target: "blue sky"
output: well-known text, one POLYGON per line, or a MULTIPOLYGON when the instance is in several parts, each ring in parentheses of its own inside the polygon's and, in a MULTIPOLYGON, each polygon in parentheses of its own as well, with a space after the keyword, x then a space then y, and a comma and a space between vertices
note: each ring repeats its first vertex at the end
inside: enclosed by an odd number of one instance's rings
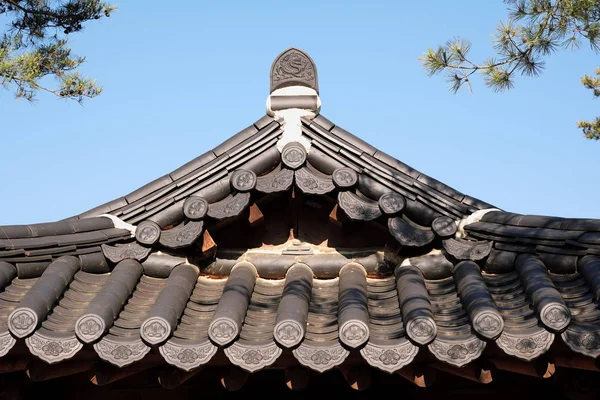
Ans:
POLYGON ((109 18, 93 22, 70 40, 74 53, 88 57, 81 70, 104 84, 104 94, 82 105, 42 94, 36 104, 14 100, 11 92, 0 90, 0 159, 2 175, 0 190, 0 224, 19 224, 52 221, 65 218, 126 194, 212 148, 264 115, 269 88, 269 68, 276 55, 292 45, 307 50, 317 64, 323 115, 368 142, 417 169, 461 191, 510 211, 530 214, 600 218, 599 195, 600 143, 585 140, 575 126, 576 119, 591 119, 600 113, 600 103, 578 83, 581 75, 592 72, 600 63, 599 56, 588 50, 558 54, 549 59, 546 72, 539 78, 520 78, 514 91, 495 95, 476 78, 473 92, 450 93, 443 77, 428 78, 417 59, 428 48, 460 35, 473 41, 472 57, 481 60, 492 52, 491 35, 507 10, 502 0, 445 2, 353 1, 287 2, 265 1, 178 2, 173 6, 135 0, 115 0, 118 10, 109 18))

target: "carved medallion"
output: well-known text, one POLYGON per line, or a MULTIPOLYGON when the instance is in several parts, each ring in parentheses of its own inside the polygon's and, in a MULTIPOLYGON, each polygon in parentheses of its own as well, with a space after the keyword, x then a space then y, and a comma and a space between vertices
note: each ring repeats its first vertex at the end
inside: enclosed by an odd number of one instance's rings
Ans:
POLYGON ((240 192, 247 192, 255 188, 257 179, 256 175, 253 171, 249 170, 236 170, 231 176, 231 186, 236 190, 240 192))
POLYGON ((355 320, 350 320, 342 325, 339 329, 339 336, 341 341, 348 346, 354 348, 358 347, 363 344, 368 340, 369 334, 369 329, 367 325, 361 321, 355 320))
POLYGON ((424 345, 429 343, 434 340, 437 334, 437 328, 433 319, 429 317, 416 317, 409 321, 406 327, 407 333, 411 339, 419 344, 424 345))
POLYGON ((478 358, 484 350, 486 343, 474 336, 472 339, 463 341, 443 341, 439 339, 434 340, 428 347, 434 356, 440 360, 456 366, 460 367, 478 358))
POLYGON ((75 325, 75 332, 78 338, 85 343, 90 343, 101 337, 105 330, 105 325, 103 320, 99 316, 91 314, 87 314, 79 318, 75 325))
POLYGON ((501 333, 504 328, 504 322, 501 316, 497 313, 489 311, 490 312, 482 312, 478 314, 475 318, 473 322, 473 327, 478 333, 486 338, 490 339, 494 339, 501 333))
POLYGON ((277 172, 272 172, 266 175, 257 178, 257 182, 256 189, 261 192, 266 193, 272 193, 276 192, 285 191, 289 189, 293 183, 294 173, 292 170, 286 169, 284 168, 277 172))
POLYGON ((300 343, 304 336, 304 330, 299 323, 293 320, 284 320, 277 324, 274 329, 274 338, 282 345, 289 348, 294 346, 300 343))
POLYGON ((323 346, 310 343, 309 345, 305 340, 300 346, 293 350, 293 353, 296 358, 301 364, 319 372, 323 372, 341 364, 348 356, 349 352, 345 349, 337 342, 323 346))
POLYGON ((296 185, 305 193, 310 194, 325 194, 335 190, 331 177, 321 174, 318 175, 306 168, 301 168, 295 172, 296 185))
POLYGON ((343 167, 335 170, 332 175, 332 179, 334 184, 339 188, 344 189, 348 189, 353 187, 358 181, 358 174, 352 169, 348 167, 343 167))
POLYGON ((600 356, 600 332, 597 331, 585 332, 576 331, 570 328, 561 334, 564 341, 572 350, 593 358, 600 356))
POLYGON ((147 220, 142 222, 137 226, 136 231, 136 238, 139 243, 150 246, 158 242, 160 237, 161 229, 159 225, 152 221, 147 220))
POLYGON ((173 340, 170 340, 158 349, 159 351, 167 363, 175 366, 185 371, 189 371, 209 362, 212 357, 216 354, 218 348, 209 341, 207 340, 201 343, 187 344, 178 343, 173 340))
POLYGON ((250 200, 250 193, 238 193, 232 196, 231 195, 220 201, 209 205, 208 215, 213 218, 221 220, 227 218, 231 217, 236 216, 242 212, 248 205, 250 200))
POLYGON ((119 367, 123 367, 141 359, 150 351, 150 347, 144 344, 139 338, 131 341, 114 341, 105 336, 104 338, 97 343, 93 345, 94 348, 99 357, 104 360, 119 367))
POLYGON ((172 249, 176 249, 190 246, 200 237, 203 229, 203 221, 189 221, 169 230, 162 231, 160 238, 159 243, 164 246, 172 249))
POLYGON ((409 341, 405 339, 400 339, 397 343, 386 345, 368 342, 360 351, 360 352, 363 357, 370 365, 390 373, 394 372, 411 363, 417 354, 419 349, 409 341))
POLYGON ((381 212, 377 203, 362 199, 352 192, 340 192, 338 195, 338 202, 341 207, 349 218, 353 220, 357 220, 368 221, 373 220, 381 216, 381 212))
POLYGON ((18 338, 22 338, 27 336, 33 332, 37 326, 38 320, 37 316, 34 311, 28 308, 18 308, 9 315, 8 323, 10 332, 18 338))
POLYGON ((8 353, 16 343, 16 339, 8 332, 3 332, 5 333, 0 334, 0 357, 2 357, 8 353))
POLYGON ((559 303, 556 303, 545 306, 540 313, 542 323, 547 327, 555 331, 560 332, 567 328, 571 320, 570 312, 567 307, 559 303))
POLYGON ((205 217, 208 211, 208 202, 204 198, 197 196, 190 196, 184 201, 183 208, 184 215, 191 220, 199 220, 205 217))
POLYGON ((286 144, 282 150, 281 156, 283 164, 289 168, 293 170, 297 169, 302 166, 305 162, 307 156, 306 151, 303 145, 297 142, 291 142, 286 144))
POLYGON ((209 337, 215 342, 221 346, 231 342, 236 338, 239 333, 239 329, 234 321, 228 318, 220 318, 211 322, 209 329, 209 337))
POLYGON ((504 331, 497 340, 496 343, 505 353, 527 361, 532 360, 547 352, 554 340, 554 334, 551 333, 543 329, 538 329, 537 331, 531 332, 526 332, 515 334, 504 331))
POLYGON ((164 318, 156 317, 152 317, 144 321, 140 329, 141 337, 148 343, 154 345, 166 341, 171 333, 171 328, 168 322, 164 318))
POLYGON ((133 243, 129 243, 125 245, 114 246, 103 244, 101 246, 102 252, 106 258, 115 264, 125 259, 133 259, 141 262, 147 258, 152 248, 140 246, 137 242, 133 243))
POLYGON ((66 338, 53 338, 47 337, 38 333, 35 333, 26 339, 25 342, 31 353, 50 364, 56 363, 73 357, 84 345, 73 335, 66 338))
POLYGON ((298 85, 310 87, 318 92, 317 72, 314 64, 310 57, 304 52, 298 49, 290 48, 279 55, 274 62, 271 69, 270 85, 271 93, 277 89, 293 85, 298 85))
POLYGON ((432 230, 440 237, 444 239, 449 238, 455 235, 457 231, 457 224, 453 219, 446 216, 442 216, 435 219, 432 223, 432 230))
POLYGON ((273 364, 282 353, 282 349, 272 342, 262 346, 254 346, 237 342, 223 350, 231 362, 245 370, 253 372, 273 364))
POLYGON ((465 260, 478 261, 488 256, 492 249, 493 242, 489 241, 470 241, 451 238, 443 241, 443 246, 446 251, 458 260, 465 260))
POLYGON ((429 244, 436 238, 432 231, 418 228, 412 226, 399 217, 389 218, 388 225, 390 232, 398 242, 404 246, 413 247, 421 247, 429 244))
POLYGON ((383 194, 379 199, 378 203, 380 208, 383 213, 390 216, 394 216, 398 214, 403 211, 406 205, 406 201, 404 197, 397 193, 393 192, 391 193, 383 194))

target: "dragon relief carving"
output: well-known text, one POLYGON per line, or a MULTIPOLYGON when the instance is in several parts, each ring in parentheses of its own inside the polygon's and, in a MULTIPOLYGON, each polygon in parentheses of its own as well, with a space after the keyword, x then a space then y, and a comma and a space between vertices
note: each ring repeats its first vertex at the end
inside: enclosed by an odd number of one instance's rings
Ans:
POLYGON ((458 342, 458 341, 445 342, 438 339, 434 340, 428 347, 431 352, 440 360, 456 366, 460 367, 472 361, 480 356, 486 345, 486 343, 475 337, 470 340, 458 342))
POLYGON ((271 343, 263 347, 255 346, 246 346, 236 343, 225 349, 225 353, 232 363, 250 372, 256 371, 272 364, 280 355, 282 351, 275 343, 271 343))
POLYGON ((279 57, 275 62, 272 68, 271 75, 271 91, 284 86, 286 82, 295 83, 302 83, 308 86, 316 89, 317 84, 316 79, 316 70, 311 60, 306 55, 299 51, 294 49, 290 49, 279 57))
POLYGON ((402 340, 402 342, 394 346, 379 346, 369 342, 359 351, 363 357, 370 365, 390 373, 394 372, 411 363, 418 352, 418 347, 414 345, 408 340, 402 340))
POLYGON ((500 336, 495 343, 506 353, 527 361, 534 359, 545 353, 550 347, 554 340, 554 334, 540 329, 540 331, 533 334, 526 334, 514 335, 505 331, 500 336))
POLYGON ((305 345, 305 341, 297 348, 293 350, 293 353, 296 358, 301 364, 319 372, 323 372, 341 364, 345 360, 349 353, 349 352, 338 343, 332 345, 327 347, 305 345))
POLYGON ((173 343, 169 341, 159 348, 159 351, 165 360, 168 363, 184 370, 189 371, 199 366, 208 363, 217 351, 217 347, 208 341, 198 345, 186 345, 184 346, 173 343))

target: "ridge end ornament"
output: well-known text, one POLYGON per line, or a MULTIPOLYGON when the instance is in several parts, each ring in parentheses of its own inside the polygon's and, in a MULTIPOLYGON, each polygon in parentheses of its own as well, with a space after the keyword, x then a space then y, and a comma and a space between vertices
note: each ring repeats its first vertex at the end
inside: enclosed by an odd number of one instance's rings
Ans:
POLYGON ((284 51, 278 55, 272 65, 270 73, 270 91, 272 94, 275 90, 289 86, 294 86, 298 85, 307 87, 313 89, 318 93, 318 79, 317 70, 314 62, 308 54, 299 49, 293 47, 284 51))

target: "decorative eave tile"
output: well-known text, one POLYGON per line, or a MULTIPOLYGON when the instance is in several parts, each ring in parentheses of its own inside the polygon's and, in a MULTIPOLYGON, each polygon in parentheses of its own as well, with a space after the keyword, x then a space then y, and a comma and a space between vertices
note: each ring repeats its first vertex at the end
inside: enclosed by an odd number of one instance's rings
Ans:
POLYGON ((32 354, 38 357, 49 364, 53 364, 73 357, 84 346, 77 338, 74 333, 65 335, 61 335, 51 332, 46 335, 43 334, 38 331, 25 340, 27 346, 32 354))
POLYGON ((571 327, 561 334, 563 340, 573 351, 595 358, 600 356, 600 331, 578 331, 571 327))
POLYGON ((282 349, 274 342, 270 342, 263 344, 249 344, 248 342, 238 341, 225 349, 224 352, 232 363, 247 371, 252 372, 256 371, 273 364, 282 353, 282 349))
POLYGON ((301 364, 319 372, 323 372, 341 364, 346 359, 349 354, 349 351, 343 348, 339 342, 319 344, 312 342, 304 341, 299 347, 293 350, 293 353, 296 358, 301 364))
POLYGON ((449 364, 459 367, 463 366, 479 357, 482 353, 486 345, 487 344, 475 336, 462 340, 443 340, 438 336, 428 347, 433 355, 440 360, 449 364))
POLYGON ((525 332, 513 333, 505 330, 495 342, 505 353, 527 361, 533 360, 548 351, 554 340, 555 335, 542 328, 537 328, 525 332))
POLYGON ((4 332, 0 334, 0 357, 2 357, 6 355, 15 344, 16 343, 16 339, 9 333, 11 332, 4 332))
POLYGON ((372 366, 378 368, 389 373, 392 373, 411 363, 417 354, 419 349, 407 339, 403 338, 397 340, 384 342, 370 341, 360 350, 361 356, 372 366))
POLYGON ((174 338, 168 341, 163 345, 159 347, 159 351, 167 363, 185 371, 189 371, 209 362, 216 353, 218 349, 210 340, 194 341, 182 340, 174 338))
POLYGON ((114 340, 115 337, 110 338, 107 335, 93 346, 100 358, 119 367, 123 367, 141 359, 150 351, 150 347, 143 343, 141 339, 125 340, 114 340))

